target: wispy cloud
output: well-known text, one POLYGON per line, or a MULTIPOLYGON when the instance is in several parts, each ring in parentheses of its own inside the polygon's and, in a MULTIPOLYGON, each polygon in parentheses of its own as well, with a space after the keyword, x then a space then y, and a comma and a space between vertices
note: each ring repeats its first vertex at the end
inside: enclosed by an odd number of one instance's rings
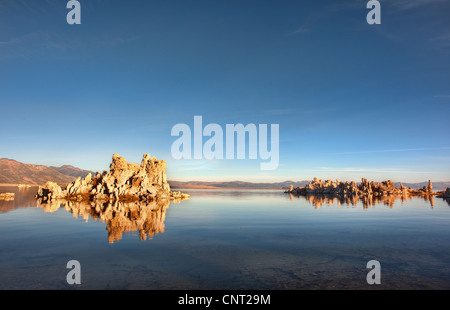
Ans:
POLYGON ((7 46, 19 45, 20 44, 25 43, 32 40, 42 38, 42 33, 32 32, 34 33, 30 33, 23 35, 14 37, 9 39, 3 40, 0 41, 0 45, 7 46))
POLYGON ((321 172, 346 172, 348 173, 353 172, 376 173, 433 173, 429 171, 417 171, 405 170, 401 170, 390 168, 377 168, 355 167, 343 167, 333 168, 325 167, 321 167, 318 169, 314 169, 310 171, 321 172))
POLYGON ((0 45, 13 45, 17 44, 21 42, 20 38, 12 38, 12 39, 5 41, 0 41, 0 45))
POLYGON ((307 33, 311 31, 310 27, 306 25, 303 25, 301 26, 295 30, 286 34, 288 36, 292 36, 307 33))
POLYGON ((445 150, 450 150, 450 147, 435 147, 431 148, 412 148, 398 149, 378 150, 373 150, 355 151, 345 152, 333 153, 338 155, 359 154, 380 153, 403 152, 411 152, 424 151, 445 150))
POLYGON ((359 0, 349 0, 345 1, 334 1, 329 5, 327 6, 327 10, 330 11, 335 12, 339 12, 345 10, 352 10, 356 9, 365 8, 366 6, 366 2, 362 2, 359 0))
POLYGON ((180 167, 185 171, 209 171, 213 170, 216 165, 218 164, 217 160, 181 160, 179 161, 175 160, 170 162, 173 167, 180 167))
POLYGON ((318 108, 320 109, 314 108, 309 108, 307 107, 301 108, 295 107, 297 108, 276 109, 265 110, 261 112, 261 114, 266 115, 290 115, 294 113, 297 114, 321 114, 329 112, 333 112, 337 110, 337 108, 318 108))
POLYGON ((438 95, 434 96, 434 98, 441 99, 450 99, 450 95, 438 95))
POLYGON ((394 2, 391 4, 399 10, 406 10, 415 9, 420 7, 427 6, 435 4, 444 3, 448 1, 446 0, 398 0, 394 2))
POLYGON ((326 7, 319 7, 311 11, 305 16, 301 20, 300 18, 301 22, 298 27, 285 34, 287 36, 293 36, 300 35, 312 32, 313 30, 318 28, 318 25, 323 23, 323 21, 327 19, 330 15, 339 14, 338 12, 354 6, 348 2, 343 3, 345 4, 333 4, 326 7))
POLYGON ((27 51, 31 54, 32 53, 36 53, 36 51, 43 50, 47 51, 50 50, 59 50, 57 51, 67 50, 67 45, 56 38, 47 33, 43 32, 33 32, 14 37, 4 40, 0 40, 0 47, 3 47, 3 50, 8 50, 14 52, 14 54, 23 53, 27 51))
POLYGON ((437 36, 430 38, 430 42, 436 46, 447 49, 448 48, 450 47, 450 33, 446 32, 437 36))
POLYGON ((137 41, 141 39, 141 37, 137 36, 134 36, 130 37, 117 37, 109 38, 105 39, 100 42, 101 44, 107 46, 112 47, 129 44, 129 43, 137 41))

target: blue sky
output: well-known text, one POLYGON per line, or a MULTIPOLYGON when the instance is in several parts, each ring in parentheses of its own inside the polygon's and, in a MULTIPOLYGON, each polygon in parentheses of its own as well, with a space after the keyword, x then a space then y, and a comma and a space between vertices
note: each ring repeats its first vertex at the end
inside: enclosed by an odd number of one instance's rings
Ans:
POLYGON ((363 177, 379 181, 389 179, 401 181, 450 180, 450 18, 450 2, 442 0, 381 1, 381 25, 367 25, 367 1, 235 1, 231 0, 185 1, 127 1, 81 0, 81 25, 67 25, 66 0, 40 1, 1 0, 0 5, 0 156, 28 163, 50 165, 68 164, 97 171, 107 169, 113 153, 118 153, 131 162, 140 162, 143 154, 148 153, 168 162, 168 179, 187 180, 239 180, 265 182, 310 179, 316 177, 327 179, 358 180, 363 177), (276 124, 280 125, 279 168, 272 171, 260 171, 260 160, 173 160, 170 150, 176 138, 171 136, 171 128, 180 122, 193 126, 194 115, 202 115, 204 124, 276 124))

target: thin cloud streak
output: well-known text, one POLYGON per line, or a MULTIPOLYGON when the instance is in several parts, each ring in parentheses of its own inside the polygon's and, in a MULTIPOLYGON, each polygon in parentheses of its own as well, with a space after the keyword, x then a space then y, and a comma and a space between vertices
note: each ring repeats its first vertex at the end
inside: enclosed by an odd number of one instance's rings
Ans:
POLYGON ((435 4, 446 2, 446 0, 405 0, 401 1, 397 1, 392 4, 399 10, 408 10, 430 5, 435 4))
POLYGON ((450 147, 438 147, 434 148, 415 148, 401 149, 381 150, 375 150, 359 151, 343 152, 335 153, 333 154, 340 155, 359 154, 379 153, 401 152, 405 152, 424 151, 443 150, 450 150, 450 147))
POLYGON ((427 171, 420 171, 402 170, 398 170, 387 168, 382 168, 378 169, 372 168, 351 168, 353 167, 345 168, 331 168, 323 167, 320 169, 314 169, 310 171, 321 172, 363 172, 368 173, 366 172, 374 173, 372 172, 379 173, 422 173, 427 174, 433 172, 427 171))

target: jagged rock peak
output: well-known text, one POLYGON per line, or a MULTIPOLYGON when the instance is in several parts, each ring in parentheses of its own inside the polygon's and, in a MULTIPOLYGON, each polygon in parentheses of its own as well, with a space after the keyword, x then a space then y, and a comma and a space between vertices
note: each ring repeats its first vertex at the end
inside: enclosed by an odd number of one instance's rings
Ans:
POLYGON ((311 181, 304 187, 291 188, 286 192, 301 195, 322 195, 345 196, 351 196, 372 195, 376 196, 397 195, 405 195, 411 193, 411 190, 402 185, 398 189, 391 180, 384 181, 380 183, 376 183, 372 181, 368 181, 366 178, 362 178, 359 185, 353 181, 350 182, 346 181, 345 183, 338 180, 334 182, 331 180, 325 180, 325 182, 314 177, 313 181, 311 181))
POLYGON ((166 162, 162 160, 158 160, 154 157, 150 158, 150 154, 144 154, 141 164, 129 163, 122 157, 117 154, 113 154, 110 166, 110 172, 104 171, 103 174, 98 174, 93 177, 90 173, 83 179, 80 178, 62 188, 55 183, 49 182, 39 188, 37 195, 38 198, 51 199, 63 198, 78 201, 87 199, 92 200, 152 200, 161 198, 173 200, 181 200, 189 198, 189 195, 178 192, 172 192, 168 183, 166 173, 166 162))

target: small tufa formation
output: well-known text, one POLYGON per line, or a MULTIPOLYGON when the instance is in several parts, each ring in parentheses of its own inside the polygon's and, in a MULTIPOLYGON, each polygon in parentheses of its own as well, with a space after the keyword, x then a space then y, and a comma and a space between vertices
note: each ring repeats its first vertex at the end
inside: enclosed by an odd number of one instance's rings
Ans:
POLYGON ((366 179, 362 178, 361 182, 358 186, 355 181, 349 182, 342 182, 337 179, 335 183, 331 180, 326 180, 324 181, 314 178, 314 180, 309 182, 305 187, 289 188, 291 189, 285 192, 294 194, 307 196, 310 195, 320 195, 343 196, 364 196, 369 195, 378 196, 401 195, 406 195, 412 191, 401 184, 398 189, 391 180, 384 181, 380 183, 370 182, 366 179))
POLYGON ((58 184, 51 182, 47 182, 44 186, 40 186, 36 198, 41 198, 45 200, 60 199, 64 199, 80 201, 85 200, 117 200, 121 201, 144 200, 150 201, 156 199, 182 200, 190 197, 189 195, 178 192, 172 192, 168 183, 165 170, 166 168, 166 162, 162 160, 157 160, 155 157, 151 158, 148 154, 144 154, 141 164, 129 163, 122 157, 117 154, 114 154, 111 161, 109 174, 105 171, 94 176, 88 174, 84 179, 78 178, 73 182, 62 188, 58 184))
POLYGON ((15 193, 4 193, 0 194, 0 200, 6 200, 4 201, 14 200, 15 196, 15 193))
POLYGON ((432 183, 430 179, 428 182, 428 186, 424 186, 423 188, 418 191, 421 191, 423 193, 429 194, 433 193, 432 183))

